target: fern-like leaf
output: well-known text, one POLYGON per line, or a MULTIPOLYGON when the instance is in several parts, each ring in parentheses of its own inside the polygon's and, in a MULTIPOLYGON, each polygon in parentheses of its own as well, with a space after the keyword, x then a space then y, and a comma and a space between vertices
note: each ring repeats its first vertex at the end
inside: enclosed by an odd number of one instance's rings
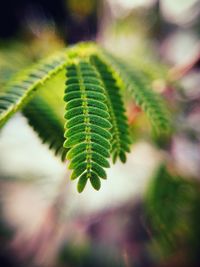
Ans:
POLYGON ((0 96, 0 126, 2 126, 8 119, 11 116, 16 112, 23 107, 25 103, 29 100, 32 95, 34 91, 36 91, 39 86, 44 86, 45 82, 49 79, 56 74, 66 66, 66 51, 63 51, 44 60, 28 69, 17 74, 15 78, 9 83, 4 91, 0 96))
POLYGON ((64 160, 67 152, 67 149, 63 147, 64 139, 63 132, 64 130, 63 125, 56 114, 53 109, 42 97, 38 96, 37 96, 32 99, 28 103, 23 110, 23 113, 28 120, 28 122, 32 128, 36 131, 43 142, 43 143, 47 143, 49 144, 49 148, 54 150, 56 155, 58 154, 61 155, 61 159, 64 160))
POLYGON ((155 92, 151 89, 150 82, 143 74, 143 73, 138 71, 131 66, 125 63, 120 59, 104 51, 103 53, 105 57, 113 66, 118 72, 126 86, 129 91, 133 97, 136 103, 147 115, 156 133, 166 133, 170 131, 171 127, 169 112, 162 98, 155 92))
POLYGON ((65 127, 66 129, 65 134, 66 140, 63 146, 70 149, 67 154, 67 158, 71 161, 69 165, 69 169, 72 169, 71 179, 75 179, 79 177, 78 186, 78 191, 82 192, 88 180, 89 179, 93 187, 97 190, 99 190, 101 185, 100 178, 106 179, 106 175, 104 168, 110 167, 107 159, 110 155, 110 148, 111 148, 109 140, 111 137, 109 130, 112 126, 109 121, 110 117, 106 101, 105 91, 101 80, 95 68, 87 61, 82 60, 67 66, 67 78, 64 99, 66 103, 66 111, 65 115, 66 121, 65 127))
POLYGON ((128 126, 127 122, 127 118, 125 114, 125 110, 120 92, 120 89, 117 83, 117 81, 112 72, 111 68, 96 55, 91 56, 91 61, 96 68, 100 75, 104 85, 106 93, 108 106, 109 108, 111 118, 112 128, 111 130, 112 134, 112 150, 111 150, 114 164, 118 156, 122 162, 126 162, 126 152, 129 152, 129 148, 130 142, 128 126))
POLYGON ((148 116, 154 127, 160 131, 167 132, 170 128, 170 122, 167 110, 164 103, 159 95, 152 91, 146 78, 143 73, 130 67, 120 60, 101 50, 93 44, 83 43, 63 51, 58 54, 43 61, 29 69, 18 74, 15 79, 9 83, 3 93, 0 94, 0 126, 2 126, 14 113, 23 108, 23 113, 28 119, 29 123, 38 134, 44 142, 48 143, 50 148, 54 149, 56 153, 60 153, 65 156, 70 160, 69 167, 72 170, 71 179, 78 179, 78 191, 82 193, 89 179, 91 184, 96 190, 100 190, 101 182, 100 178, 106 179, 106 173, 104 169, 109 167, 109 163, 108 159, 111 154, 114 162, 119 158, 122 162, 126 162, 126 154, 129 150, 130 142, 127 119, 121 95, 121 87, 127 86, 137 105, 141 107, 148 116), (65 66, 67 69, 66 78, 66 84, 64 84, 65 78, 65 66), (33 94, 37 89, 40 94, 33 94), (64 90, 64 100, 61 98, 64 90), (65 122, 65 130, 62 128, 65 122), (66 105, 65 110, 64 108, 64 101, 66 105))

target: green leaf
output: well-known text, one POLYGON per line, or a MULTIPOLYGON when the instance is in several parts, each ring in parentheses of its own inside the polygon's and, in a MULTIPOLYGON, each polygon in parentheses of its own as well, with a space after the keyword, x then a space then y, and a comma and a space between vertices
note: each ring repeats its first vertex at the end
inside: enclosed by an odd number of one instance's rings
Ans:
POLYGON ((91 171, 91 175, 90 179, 91 185, 92 185, 94 189, 98 191, 100 189, 101 185, 100 179, 99 179, 98 175, 91 171))
POLYGON ((90 57, 92 63, 95 67, 99 73, 101 77, 106 91, 107 97, 107 101, 111 117, 112 129, 111 128, 112 134, 112 148, 113 162, 117 161, 118 156, 124 163, 126 159, 125 152, 129 151, 130 140, 128 127, 127 118, 125 114, 125 110, 121 95, 120 94, 120 89, 110 67, 104 62, 96 55, 90 57), (124 140, 126 140, 126 146, 123 145, 124 140))
POLYGON ((55 154, 60 154, 62 159, 66 156, 67 150, 66 148, 63 148, 63 144, 64 140, 63 133, 64 129, 63 128, 63 124, 60 120, 58 116, 54 111, 54 110, 42 97, 36 96, 29 102, 23 110, 23 114, 25 115, 28 120, 28 122, 33 129, 38 133, 38 135, 44 143, 48 143, 49 144, 49 148, 52 148, 55 152, 55 154))
POLYGON ((68 151, 67 155, 67 159, 70 159, 68 160, 72 159, 78 154, 86 150, 87 144, 86 142, 82 143, 79 143, 74 146, 68 151))
POLYGON ((69 137, 64 143, 64 147, 71 147, 77 144, 78 143, 83 142, 85 139, 85 134, 82 132, 75 134, 69 137))
POLYGON ((99 177, 106 179, 106 173, 103 168, 109 167, 109 163, 106 158, 110 157, 110 148, 111 150, 110 141, 111 135, 109 131, 112 127, 110 120, 109 110, 107 104, 107 96, 105 93, 104 86, 100 77, 97 71, 89 62, 81 60, 77 60, 67 67, 67 79, 64 100, 66 103, 65 119, 67 119, 65 126, 66 130, 64 135, 66 139, 63 146, 70 148, 67 154, 67 158, 70 159, 69 169, 72 169, 71 179, 79 178, 77 190, 83 192, 88 179, 90 179, 91 185, 97 190, 99 190, 101 185, 99 177))
POLYGON ((80 194, 84 189, 86 185, 88 179, 87 174, 88 173, 85 173, 81 175, 78 182, 77 189, 80 194))
POLYGON ((105 170, 99 165, 97 163, 93 162, 92 165, 92 170, 100 177, 104 179, 108 178, 107 177, 105 170))
POLYGON ((79 164, 73 171, 70 178, 72 179, 70 180, 73 180, 77 178, 86 170, 87 164, 86 162, 83 162, 79 164))
POLYGON ((151 123, 154 130, 159 134, 170 132, 171 128, 170 114, 163 99, 154 91, 152 89, 150 85, 150 81, 144 75, 141 71, 137 71, 136 69, 129 65, 125 63, 120 59, 104 51, 105 58, 108 60, 109 64, 112 64, 113 66, 122 78, 128 90, 133 97, 136 103, 145 113, 149 119, 151 123))
POLYGON ((47 80, 52 79, 50 78, 59 73, 66 65, 66 50, 62 51, 34 65, 30 68, 24 71, 24 70, 18 73, 15 78, 10 81, 7 85, 3 92, 0 96, 0 126, 2 126, 12 115, 23 107, 30 99, 33 93, 40 87, 44 87, 47 80))

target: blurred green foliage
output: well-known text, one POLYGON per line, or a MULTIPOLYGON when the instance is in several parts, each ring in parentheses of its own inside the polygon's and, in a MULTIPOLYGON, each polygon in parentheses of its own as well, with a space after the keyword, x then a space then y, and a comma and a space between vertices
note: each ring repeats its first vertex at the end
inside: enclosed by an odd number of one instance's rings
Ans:
POLYGON ((200 187, 198 183, 192 180, 188 180, 173 173, 173 170, 169 170, 166 166, 162 165, 158 170, 152 180, 145 199, 146 203, 146 207, 147 217, 150 222, 151 226, 149 230, 152 239, 151 242, 154 252, 158 253, 162 257, 173 255, 174 252, 181 251, 187 256, 191 257, 194 259, 198 257, 198 252, 200 244, 199 240, 200 226, 200 217, 199 213, 200 207, 200 187))

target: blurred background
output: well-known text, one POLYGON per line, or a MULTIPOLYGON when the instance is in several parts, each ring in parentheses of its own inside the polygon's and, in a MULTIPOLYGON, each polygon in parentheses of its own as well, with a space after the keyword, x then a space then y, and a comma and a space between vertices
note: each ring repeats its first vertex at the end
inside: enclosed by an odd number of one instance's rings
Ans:
POLYGON ((62 163, 40 140, 21 113, 16 114, 4 127, 0 134, 0 267, 14 266, 55 267, 123 266, 130 267, 191 267, 200 266, 199 254, 200 248, 200 81, 200 1, 196 0, 61 0, 54 1, 36 0, 23 0, 15 1, 7 0, 2 3, 0 11, 0 92, 4 85, 17 71, 58 50, 81 41, 93 40, 144 72, 150 78, 152 88, 164 96, 172 113, 174 129, 171 139, 167 142, 153 138, 145 118, 133 101, 129 101, 125 94, 126 107, 133 141, 132 149, 125 164, 117 163, 108 170, 108 180, 102 183, 102 188, 98 193, 88 186, 82 194, 76 192, 76 183, 70 181, 66 163, 62 163))

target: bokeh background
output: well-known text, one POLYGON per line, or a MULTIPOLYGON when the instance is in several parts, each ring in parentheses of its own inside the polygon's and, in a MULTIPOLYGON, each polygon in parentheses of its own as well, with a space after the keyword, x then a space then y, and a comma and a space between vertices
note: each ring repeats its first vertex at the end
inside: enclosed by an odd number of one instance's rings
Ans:
POLYGON ((132 149, 125 164, 117 163, 108 170, 108 180, 103 183, 100 191, 96 192, 88 186, 82 194, 77 193, 75 183, 70 181, 66 163, 62 163, 40 140, 21 113, 15 115, 0 132, 0 266, 74 267, 107 266, 146 267, 150 266, 191 267, 200 266, 199 254, 200 250, 200 83, 200 1, 196 0, 61 0, 54 1, 36 0, 21 0, 17 1, 7 0, 2 3, 0 11, 0 85, 1 89, 16 72, 61 48, 82 41, 93 40, 136 67, 141 68, 151 77, 153 89, 162 94, 172 112, 174 131, 169 143, 161 144, 153 139, 144 117, 133 101, 128 101, 125 96, 127 112, 133 141, 132 149))

